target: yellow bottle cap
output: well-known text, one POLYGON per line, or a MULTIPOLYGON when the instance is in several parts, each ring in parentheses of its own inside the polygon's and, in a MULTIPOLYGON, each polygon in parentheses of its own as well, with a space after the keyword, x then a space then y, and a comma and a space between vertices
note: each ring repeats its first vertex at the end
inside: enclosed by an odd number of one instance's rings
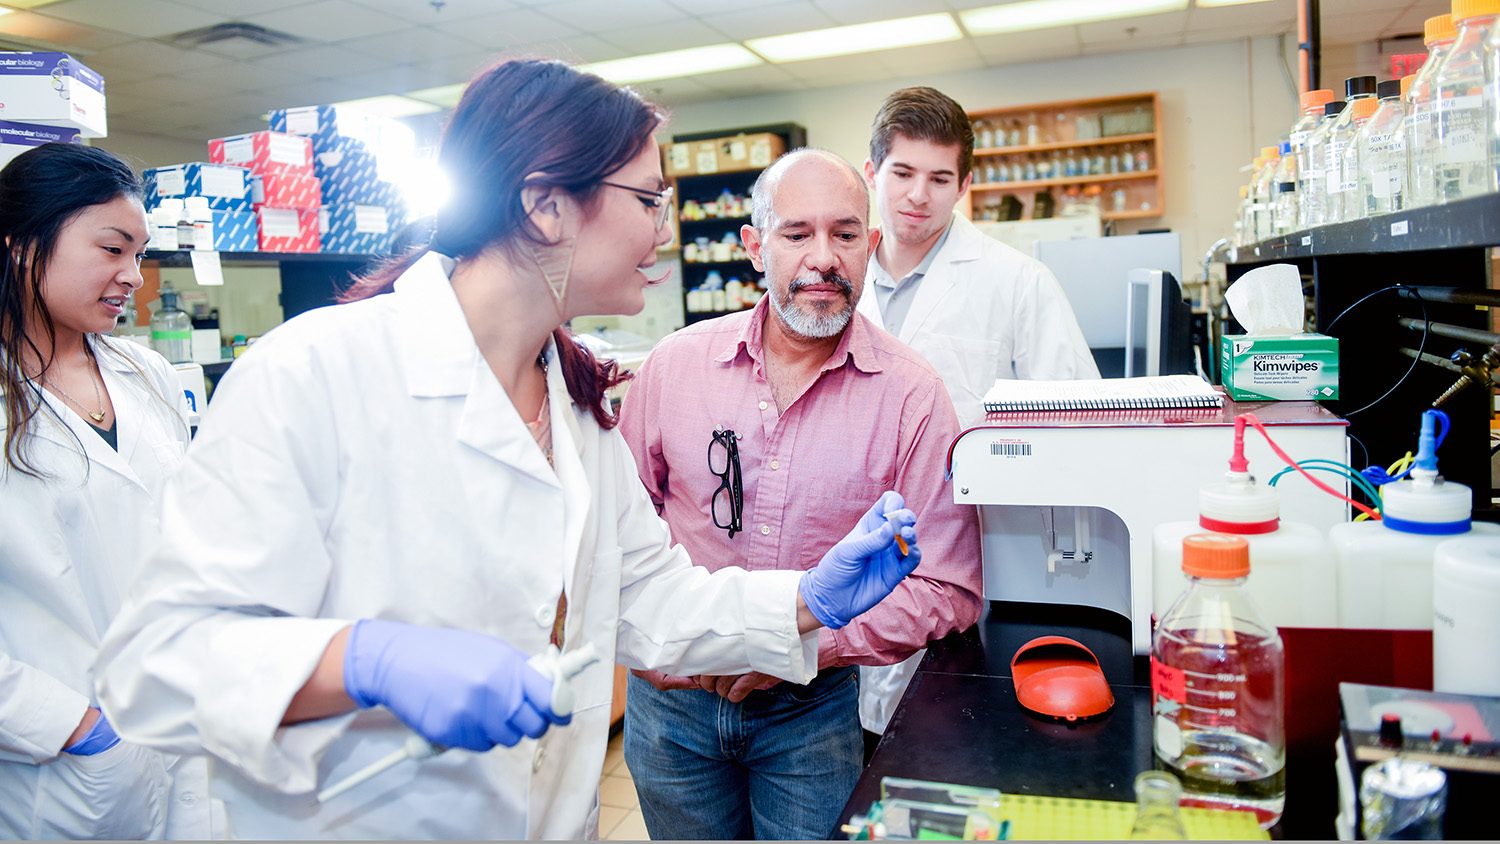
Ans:
POLYGON ((1438 42, 1455 40, 1456 36, 1456 29, 1451 15, 1440 15, 1424 20, 1424 45, 1430 46, 1438 42))
POLYGON ((1453 0, 1451 18, 1455 24, 1459 24, 1469 19, 1477 17, 1500 15, 1500 0, 1453 0))
POLYGON ((1279 158, 1279 152, 1277 147, 1271 146, 1261 148, 1260 157, 1264 163, 1279 158))
POLYGON ((1400 81, 1400 95, 1403 100, 1408 98, 1409 92, 1415 78, 1414 74, 1402 77, 1400 81))

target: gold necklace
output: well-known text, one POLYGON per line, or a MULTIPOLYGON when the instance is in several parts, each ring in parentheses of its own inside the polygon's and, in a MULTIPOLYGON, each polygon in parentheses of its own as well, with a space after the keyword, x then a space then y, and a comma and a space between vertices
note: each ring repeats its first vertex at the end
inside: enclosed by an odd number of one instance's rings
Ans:
MULTIPOLYGON (((55 391, 63 398, 77 409, 83 412, 95 422, 102 424, 106 415, 104 404, 97 379, 93 377, 96 367, 91 367, 91 381, 95 394, 95 403, 99 410, 90 411, 80 402, 75 399, 54 382, 42 375, 37 376, 47 387, 55 391)), ((92 363, 92 357, 85 351, 86 363, 92 363)))

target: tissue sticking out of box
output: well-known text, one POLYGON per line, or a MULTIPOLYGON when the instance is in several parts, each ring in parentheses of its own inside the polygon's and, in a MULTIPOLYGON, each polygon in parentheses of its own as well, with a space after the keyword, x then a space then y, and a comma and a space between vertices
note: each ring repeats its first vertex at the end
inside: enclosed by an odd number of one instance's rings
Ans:
POLYGON ((1305 306, 1300 272, 1294 264, 1273 264, 1253 269, 1242 276, 1227 289, 1225 298, 1234 317, 1245 329, 1247 335, 1289 335, 1303 333, 1305 306))

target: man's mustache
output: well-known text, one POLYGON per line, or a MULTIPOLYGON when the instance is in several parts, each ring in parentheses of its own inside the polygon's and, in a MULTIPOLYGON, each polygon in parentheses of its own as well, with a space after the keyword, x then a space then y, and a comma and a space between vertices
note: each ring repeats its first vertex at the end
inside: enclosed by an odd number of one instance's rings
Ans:
POLYGON ((830 271, 810 277, 805 275, 793 280, 789 288, 789 294, 794 294, 807 287, 820 284, 832 284, 839 287, 846 297, 852 297, 853 285, 848 279, 836 271, 830 271))

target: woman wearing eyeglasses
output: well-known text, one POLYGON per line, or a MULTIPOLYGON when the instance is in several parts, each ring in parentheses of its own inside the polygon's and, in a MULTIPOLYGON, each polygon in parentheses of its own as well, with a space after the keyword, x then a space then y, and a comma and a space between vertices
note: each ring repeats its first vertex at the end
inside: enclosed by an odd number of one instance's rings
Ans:
POLYGON ((45 144, 18 156, 0 171, 0 504, 0 838, 90 838, 201 837, 207 833, 206 807, 170 798, 173 772, 182 784, 207 775, 202 763, 183 763, 119 739, 94 699, 94 664, 101 641, 156 526, 156 503, 168 475, 179 464, 188 439, 180 388, 170 364, 149 349, 108 337, 125 302, 142 284, 139 261, 149 235, 139 180, 126 164, 107 152, 75 144, 45 144))
POLYGON ((653 136, 661 117, 633 93, 551 61, 499 64, 472 82, 451 119, 439 155, 456 193, 437 219, 432 243, 354 289, 349 303, 304 314, 267 335, 223 380, 188 461, 166 493, 162 540, 105 645, 100 693, 104 709, 124 737, 164 749, 212 754, 219 834, 253 838, 582 838, 596 832, 598 782, 606 746, 613 663, 687 674, 761 671, 804 683, 816 673, 817 626, 841 626, 882 599, 914 566, 921 552, 900 555, 886 513, 910 543, 915 516, 890 492, 808 573, 724 571, 710 576, 671 544, 618 433, 603 392, 619 379, 612 363, 596 362, 562 327, 573 315, 639 312, 658 246, 667 241, 665 188, 653 136), (572 680, 572 721, 553 709, 553 682, 526 664, 551 644, 568 656, 590 645, 601 659, 572 680), (315 792, 402 748, 413 734, 450 751, 400 765, 322 804, 315 792))

